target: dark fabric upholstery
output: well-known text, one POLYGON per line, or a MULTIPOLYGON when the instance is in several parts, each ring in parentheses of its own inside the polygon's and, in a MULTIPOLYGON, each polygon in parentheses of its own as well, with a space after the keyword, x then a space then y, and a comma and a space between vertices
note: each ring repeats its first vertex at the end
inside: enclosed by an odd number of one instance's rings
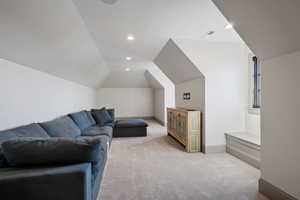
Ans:
POLYGON ((7 200, 68 200, 66 199, 75 200, 92 200, 92 197, 98 194, 92 194, 93 189, 91 183, 91 163, 82 163, 80 164, 68 165, 64 166, 37 168, 12 168, 0 170, 0 199, 7 200))
POLYGON ((70 114, 70 116, 65 116, 58 119, 38 124, 33 124, 4 131, 0 131, 0 199, 19 200, 19 199, 30 200, 63 200, 67 199, 78 200, 96 200, 99 190, 107 157, 107 153, 112 140, 112 128, 115 122, 114 109, 108 109, 107 112, 112 121, 107 120, 101 121, 103 127, 95 126, 96 122, 90 111, 85 111, 86 115, 84 115, 84 111, 70 114), (13 152, 14 156, 8 155, 10 161, 17 159, 18 163, 9 162, 12 165, 20 164, 23 168, 10 167, 3 155, 1 148, 2 142, 5 142, 4 146, 9 143, 9 151, 13 152), (86 146, 82 147, 81 144, 94 144, 93 141, 100 141, 99 145, 98 152, 91 155, 87 153, 89 149, 86 146), (19 140, 34 141, 48 141, 55 140, 59 142, 54 145, 53 143, 42 142, 32 145, 30 142, 27 147, 25 143, 12 144, 11 141, 21 141, 19 140), (88 136, 82 136, 81 133, 85 132, 88 136), (79 153, 69 153, 74 150, 79 153), (81 164, 72 164, 79 162, 81 164))
POLYGON ((0 168, 2 167, 6 167, 7 165, 6 160, 4 157, 4 155, 2 149, 2 143, 8 140, 21 137, 36 137, 49 138, 48 134, 46 132, 39 124, 33 123, 31 124, 3 131, 0 131, 0 168))
POLYGON ((107 111, 109 114, 112 120, 113 123, 115 120, 115 110, 113 109, 107 109, 107 111))
POLYGON ((88 162, 97 163, 101 159, 99 155, 101 151, 106 148, 106 141, 102 141, 98 138, 84 139, 86 138, 67 139, 69 138, 50 138, 46 139, 42 138, 17 138, 6 141, 2 145, 3 151, 6 159, 10 166, 29 166, 44 165, 67 164, 73 163, 88 162))
POLYGON ((9 130, 4 130, 6 131, 0 131, 0 150, 1 148, 1 144, 6 141, 10 139, 16 138, 19 137, 17 133, 17 132, 9 130))
POLYGON ((82 131, 91 126, 95 125, 96 123, 94 119, 89 115, 87 111, 81 111, 79 112, 73 113, 69 114, 69 115, 76 124, 80 129, 82 131))
POLYGON ((5 141, 13 138, 20 137, 34 137, 49 138, 49 136, 47 133, 39 124, 34 123, 25 126, 21 126, 16 128, 11 129, 2 131, 0 131, 0 145, 5 141))
POLYGON ((108 126, 113 128, 114 127, 114 123, 113 122, 111 123, 105 123, 104 126, 108 126))
POLYGON ((4 156, 4 154, 1 148, 0 149, 0 168, 8 167, 6 160, 4 156))
POLYGON ((93 199, 96 199, 97 195, 103 175, 104 167, 105 169, 105 164, 107 160, 107 155, 109 147, 111 140, 111 138, 106 135, 98 135, 94 136, 78 136, 86 140, 92 140, 96 138, 100 139, 102 142, 102 144, 106 143, 105 144, 107 145, 101 145, 103 146, 103 149, 100 151, 99 156, 99 161, 95 163, 92 163, 92 181, 91 179, 93 190, 93 199))
POLYGON ((140 127, 146 127, 149 125, 142 119, 129 119, 125 120, 117 120, 115 124, 115 127, 118 128, 125 128, 140 127))
POLYGON ((101 108, 100 110, 96 109, 92 109, 92 111, 91 111, 93 116, 95 120, 98 125, 103 126, 107 123, 109 123, 113 122, 113 120, 108 112, 105 107, 101 108))
POLYGON ((10 130, 17 132, 17 135, 20 137, 34 137, 49 138, 49 136, 45 130, 38 124, 37 123, 33 123, 28 125, 22 126, 12 129, 10 130))
POLYGON ((91 126, 96 125, 96 122, 93 116, 92 115, 91 111, 86 111, 88 117, 92 123, 91 126))
POLYGON ((113 133, 113 137, 136 137, 147 136, 147 127, 129 127, 131 128, 125 127, 121 127, 117 128, 114 128, 113 133))
POLYGON ((106 135, 110 137, 112 137, 112 133, 113 131, 112 127, 108 126, 96 126, 98 125, 87 128, 85 131, 83 131, 81 135, 84 136, 93 136, 102 135, 106 135))
POLYGON ((46 131, 51 137, 75 137, 80 135, 81 133, 80 129, 79 128, 73 121, 71 118, 67 116, 64 116, 57 119, 51 121, 45 122, 40 124, 46 131))

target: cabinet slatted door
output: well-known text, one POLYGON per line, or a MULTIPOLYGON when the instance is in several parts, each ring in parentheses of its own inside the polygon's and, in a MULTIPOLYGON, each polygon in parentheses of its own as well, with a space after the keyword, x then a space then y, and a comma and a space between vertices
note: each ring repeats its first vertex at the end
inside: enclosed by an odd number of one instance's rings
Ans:
POLYGON ((187 110, 180 108, 168 108, 167 111, 168 117, 167 115, 168 121, 168 134, 172 136, 178 141, 185 146, 185 148, 187 152, 200 152, 201 150, 201 112, 196 110, 187 110))

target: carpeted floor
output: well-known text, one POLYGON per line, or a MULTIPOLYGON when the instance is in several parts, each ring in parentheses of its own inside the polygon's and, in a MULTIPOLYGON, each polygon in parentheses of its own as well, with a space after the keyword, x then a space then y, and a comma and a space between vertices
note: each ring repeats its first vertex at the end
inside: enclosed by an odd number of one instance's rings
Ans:
POLYGON ((201 153, 186 153, 180 145, 171 138, 167 136, 166 129, 154 121, 148 121, 150 125, 147 137, 131 138, 114 138, 101 188, 99 200, 202 200, 266 200, 257 191, 260 174, 258 170, 239 160, 225 153, 205 155, 201 153))

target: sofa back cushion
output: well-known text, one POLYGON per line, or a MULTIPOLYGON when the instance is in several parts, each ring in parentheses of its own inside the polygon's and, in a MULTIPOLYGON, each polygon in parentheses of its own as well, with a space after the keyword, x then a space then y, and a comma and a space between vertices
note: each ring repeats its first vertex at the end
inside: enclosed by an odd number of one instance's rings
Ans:
POLYGON ((99 109, 92 109, 92 111, 91 111, 93 116, 95 120, 98 125, 103 126, 107 123, 112 123, 113 121, 113 120, 108 112, 104 106, 103 108, 99 109))
POLYGON ((51 121, 45 122, 40 124, 46 131, 51 137, 75 137, 80 135, 81 133, 80 129, 79 128, 71 118, 67 116, 64 116, 57 119, 51 121))
POLYGON ((36 137, 45 138, 49 138, 49 136, 45 130, 38 124, 37 123, 33 123, 28 125, 22 126, 12 129, 10 130, 16 132, 16 136, 17 135, 20 137, 36 137))
POLYGON ((80 129, 82 131, 83 131, 88 128, 96 124, 95 120, 90 115, 87 111, 81 111, 79 112, 69 114, 69 115, 72 119, 77 125, 80 129))
POLYGON ((97 163, 101 159, 100 156, 104 154, 100 152, 105 152, 106 145, 104 141, 100 138, 89 138, 91 139, 80 138, 76 139, 72 138, 15 138, 7 141, 3 143, 3 151, 6 158, 9 166, 14 167, 45 165, 66 164, 79 163, 84 162, 88 162, 97 163))

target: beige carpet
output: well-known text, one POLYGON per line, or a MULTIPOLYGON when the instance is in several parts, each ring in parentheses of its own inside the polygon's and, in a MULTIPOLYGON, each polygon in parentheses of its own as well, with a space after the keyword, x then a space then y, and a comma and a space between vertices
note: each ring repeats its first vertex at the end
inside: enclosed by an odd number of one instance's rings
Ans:
POLYGON ((99 199, 104 200, 259 200, 266 199, 257 193, 259 175, 261 174, 258 170, 239 160, 225 153, 205 155, 201 153, 186 153, 180 145, 171 138, 167 136, 166 129, 154 121, 148 121, 150 125, 147 137, 132 138, 121 138, 113 139, 112 146, 105 172, 101 188, 99 199))

